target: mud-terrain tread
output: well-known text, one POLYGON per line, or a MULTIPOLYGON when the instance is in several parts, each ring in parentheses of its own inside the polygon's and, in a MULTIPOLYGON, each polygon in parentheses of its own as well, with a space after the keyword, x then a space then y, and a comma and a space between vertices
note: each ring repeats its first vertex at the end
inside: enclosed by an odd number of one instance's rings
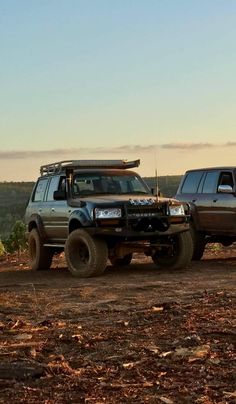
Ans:
POLYGON ((171 237, 175 239, 177 248, 176 254, 173 256, 162 256, 157 252, 152 258, 154 263, 159 267, 164 267, 172 269, 179 269, 184 268, 189 265, 191 261, 193 253, 193 244, 191 235, 189 231, 186 231, 171 237))
POLYGON ((39 234, 38 230, 35 228, 30 231, 28 242, 29 248, 29 257, 30 265, 33 270, 38 271, 48 270, 50 267, 52 262, 53 256, 54 253, 52 249, 43 246, 43 243, 39 234))
POLYGON ((105 241, 99 238, 90 236, 85 230, 77 229, 70 233, 67 239, 65 246, 65 255, 68 267, 70 271, 74 276, 84 278, 98 276, 102 274, 106 268, 108 256, 108 249, 105 241), (86 263, 80 260, 79 251, 79 244, 86 246, 89 257, 86 263))
POLYGON ((193 224, 191 224, 190 227, 190 231, 193 243, 193 251, 192 260, 201 260, 202 257, 205 249, 206 244, 205 241, 205 237, 200 233, 196 230, 193 224))

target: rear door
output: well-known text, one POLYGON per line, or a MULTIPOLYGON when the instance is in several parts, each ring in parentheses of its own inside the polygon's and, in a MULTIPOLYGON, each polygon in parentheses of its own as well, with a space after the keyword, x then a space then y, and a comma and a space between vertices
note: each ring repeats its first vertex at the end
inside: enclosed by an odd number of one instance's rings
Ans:
POLYGON ((216 193, 219 175, 219 170, 195 170, 186 173, 177 193, 176 198, 183 201, 189 202, 191 206, 191 211, 194 218, 194 221, 197 229, 201 231, 211 232, 214 227, 213 218, 213 208, 212 210, 213 199, 216 193))
POLYGON ((233 172, 230 170, 222 170, 218 172, 217 182, 216 186, 215 191, 212 195, 211 214, 211 219, 210 228, 213 234, 219 234, 217 233, 228 235, 235 234, 236 230, 236 208, 235 185, 235 180, 233 172), (220 185, 230 185, 233 191, 230 193, 221 192, 219 188, 220 185))
POLYGON ((196 224, 199 229, 203 229, 205 227, 205 223, 209 221, 207 207, 207 205, 202 197, 202 193, 201 192, 203 184, 205 177, 205 170, 197 170, 195 171, 191 171, 187 172, 182 181, 177 192, 176 197, 178 200, 183 201, 190 203, 192 213, 194 217, 196 224))
POLYGON ((30 202, 28 206, 27 211, 28 220, 30 220, 30 217, 33 215, 39 216, 43 225, 46 234, 47 236, 47 218, 48 214, 47 209, 47 204, 45 200, 47 190, 48 186, 49 180, 48 178, 40 178, 37 183, 30 202))
POLYGON ((66 181, 65 177, 61 176, 53 176, 50 181, 46 198, 47 212, 47 219, 46 221, 48 238, 52 241, 57 242, 64 242, 68 235, 68 219, 71 209, 72 208, 68 207, 67 200, 54 200, 54 191, 58 190, 65 186, 65 181, 66 181))
POLYGON ((202 182, 199 187, 199 196, 198 200, 196 204, 198 211, 198 217, 200 229, 208 232, 214 231, 216 218, 215 217, 215 212, 213 202, 215 199, 219 177, 219 170, 210 170, 205 172, 203 177, 202 182))

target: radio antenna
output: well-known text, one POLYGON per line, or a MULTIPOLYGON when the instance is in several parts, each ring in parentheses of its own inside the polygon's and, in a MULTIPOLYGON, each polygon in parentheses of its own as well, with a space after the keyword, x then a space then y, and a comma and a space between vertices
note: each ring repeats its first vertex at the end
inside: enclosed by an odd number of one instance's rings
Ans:
POLYGON ((157 169, 155 169, 155 182, 156 196, 157 201, 158 200, 159 194, 159 187, 158 180, 157 169))
POLYGON ((155 184, 156 198, 158 202, 159 192, 158 176, 157 171, 157 151, 155 148, 155 184))

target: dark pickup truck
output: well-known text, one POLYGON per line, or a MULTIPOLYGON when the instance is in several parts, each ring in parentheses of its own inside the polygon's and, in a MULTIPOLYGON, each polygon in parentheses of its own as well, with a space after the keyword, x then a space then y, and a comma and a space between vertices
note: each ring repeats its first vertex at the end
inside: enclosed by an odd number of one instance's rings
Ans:
POLYGON ((236 167, 229 167, 217 167, 188 170, 182 178, 179 187, 175 196, 179 201, 188 202, 190 205, 191 219, 190 224, 194 247, 193 259, 201 259, 206 243, 218 242, 225 246, 229 246, 236 241, 236 167))

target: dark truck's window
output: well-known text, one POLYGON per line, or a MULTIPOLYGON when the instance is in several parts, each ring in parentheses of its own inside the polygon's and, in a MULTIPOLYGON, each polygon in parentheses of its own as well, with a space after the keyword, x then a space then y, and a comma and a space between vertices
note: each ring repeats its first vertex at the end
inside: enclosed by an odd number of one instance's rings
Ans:
POLYGON ((192 172, 188 173, 184 181, 181 192, 182 194, 197 193, 199 184, 202 176, 203 175, 203 171, 195 171, 197 172, 192 172))
POLYGON ((37 185, 33 196, 33 200, 34 202, 38 202, 43 201, 45 193, 46 187, 47 187, 48 179, 44 179, 46 178, 39 180, 37 185))
POLYGON ((219 184, 217 185, 228 185, 232 187, 232 188, 234 187, 234 183, 232 173, 228 172, 222 172, 220 176, 219 184))
POLYGON ((202 192, 205 193, 216 193, 217 183, 219 175, 219 172, 217 171, 213 171, 211 172, 207 172, 205 178, 205 180, 203 186, 202 192))

